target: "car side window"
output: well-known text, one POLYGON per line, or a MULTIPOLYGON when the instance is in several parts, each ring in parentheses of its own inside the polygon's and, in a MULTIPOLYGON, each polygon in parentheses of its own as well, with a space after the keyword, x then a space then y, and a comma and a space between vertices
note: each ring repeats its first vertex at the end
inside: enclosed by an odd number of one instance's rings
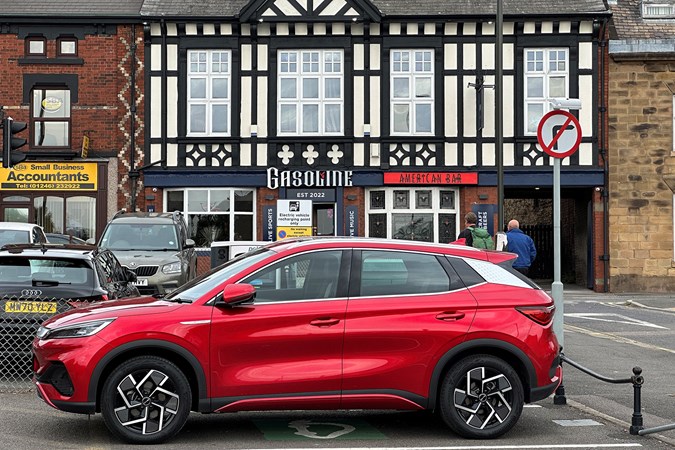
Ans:
POLYGON ((469 287, 479 284, 484 283, 485 279, 480 275, 468 264, 462 258, 452 257, 448 256, 447 258, 450 263, 461 279, 464 286, 469 287))
POLYGON ((450 281, 447 274, 435 256, 421 253, 372 250, 363 250, 360 279, 360 296, 382 296, 420 294, 443 292, 450 290, 450 281))
POLYGON ((311 252, 291 257, 263 269, 242 280, 242 283, 252 284, 256 289, 256 303, 282 301, 305 300, 334 298, 337 292, 342 256, 342 251, 338 250, 311 252))

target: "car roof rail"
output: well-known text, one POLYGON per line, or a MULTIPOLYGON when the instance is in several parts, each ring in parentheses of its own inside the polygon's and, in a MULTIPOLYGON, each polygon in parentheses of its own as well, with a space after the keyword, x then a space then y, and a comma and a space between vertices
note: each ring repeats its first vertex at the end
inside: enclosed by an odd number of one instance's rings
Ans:
POLYGON ((122 209, 115 213, 115 215, 113 216, 113 220, 114 219, 121 215, 126 213, 127 212, 126 208, 122 208, 122 209))

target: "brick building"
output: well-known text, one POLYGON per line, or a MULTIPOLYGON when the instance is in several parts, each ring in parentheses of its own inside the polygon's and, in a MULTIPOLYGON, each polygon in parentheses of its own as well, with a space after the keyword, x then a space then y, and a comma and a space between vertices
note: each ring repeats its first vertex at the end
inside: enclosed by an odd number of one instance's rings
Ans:
POLYGON ((143 33, 139 15, 141 0, 113 2, 95 0, 58 2, 39 0, 28 0, 20 2, 4 2, 0 8, 0 104, 4 115, 28 124, 27 130, 19 134, 29 142, 22 149, 28 158, 9 169, 0 169, 0 220, 33 222, 42 225, 47 232, 68 233, 86 239, 97 235, 115 211, 131 204, 132 186, 129 177, 130 168, 142 163, 143 118, 137 115, 143 112, 143 33))
POLYGON ((610 215, 609 236, 610 260, 610 287, 613 292, 639 291, 672 292, 675 286, 674 230, 675 154, 674 132, 675 76, 675 2, 671 0, 617 0, 610 2, 613 15, 609 48, 610 56, 609 97, 609 141, 610 163, 609 169, 610 215))

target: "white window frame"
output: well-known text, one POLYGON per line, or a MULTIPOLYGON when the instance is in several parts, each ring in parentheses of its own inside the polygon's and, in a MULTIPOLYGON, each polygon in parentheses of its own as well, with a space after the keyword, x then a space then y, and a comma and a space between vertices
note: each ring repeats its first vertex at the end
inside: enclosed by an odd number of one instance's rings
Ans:
POLYGON ((231 136, 231 128, 232 52, 228 50, 214 50, 196 49, 187 51, 187 113, 186 122, 187 136, 231 136), (205 121, 204 130, 193 130, 191 117, 195 108, 205 108, 205 121), (227 117, 224 123, 219 121, 218 126, 223 130, 218 130, 215 125, 213 109, 218 107, 225 107, 227 117), (192 97, 192 82, 204 80, 205 88, 204 97, 192 97), (213 97, 214 81, 220 81, 226 83, 226 92, 225 97, 213 97), (213 61, 216 56, 220 57, 218 61, 213 61), (196 56, 197 60, 193 60, 196 56))
POLYGON ((167 189, 164 193, 163 210, 167 212, 169 192, 183 192, 183 208, 182 212, 186 220, 186 225, 190 234, 190 215, 228 215, 230 224, 229 231, 229 235, 226 240, 233 241, 242 240, 237 238, 237 234, 235 228, 235 218, 237 215, 242 216, 252 216, 252 235, 254 242, 257 238, 257 216, 256 212, 257 198, 256 188, 238 187, 212 188, 204 187, 198 188, 187 188, 167 189), (252 211, 245 211, 235 210, 235 204, 234 199, 237 191, 247 191, 252 193, 252 211), (219 211, 213 209, 212 194, 216 192, 229 192, 230 203, 228 211, 219 211), (195 191, 207 191, 207 201, 197 209, 190 209, 189 200, 189 193, 195 191))
POLYGON ((424 136, 434 135, 434 120, 435 70, 434 63, 435 55, 433 49, 392 49, 390 53, 390 125, 391 135, 424 136), (417 130, 417 106, 428 106, 430 110, 429 130, 417 130), (409 117, 408 125, 406 130, 397 130, 395 122, 397 107, 408 107, 409 117), (418 96, 416 91, 417 83, 429 78, 430 88, 429 96, 418 96), (395 80, 408 80, 407 95, 397 96, 395 89, 395 80))
POLYGON ((344 51, 337 49, 311 49, 303 50, 286 49, 278 51, 277 76, 277 135, 282 136, 293 136, 297 135, 308 136, 343 136, 345 127, 344 120, 344 51), (316 107, 318 117, 316 131, 310 130, 305 131, 306 125, 303 112, 308 107, 316 107), (327 108, 339 108, 339 126, 332 130, 328 131, 327 108), (305 96, 303 87, 305 82, 309 82, 317 80, 317 96, 313 97, 305 96), (339 96, 327 96, 327 82, 337 80, 339 85, 339 96), (284 123, 283 111, 295 108, 295 117, 293 127, 284 123), (287 85, 293 82, 295 87, 294 95, 290 95, 284 88, 282 92, 282 84, 287 85))
POLYGON ((641 12, 643 18, 655 18, 659 19, 666 18, 672 18, 675 14, 675 4, 666 1, 660 2, 655 2, 641 1, 642 5, 641 12))
POLYGON ((569 98, 569 70, 570 63, 569 48, 563 47, 551 47, 549 48, 525 48, 524 53, 524 85, 523 89, 524 101, 524 131, 526 135, 536 135, 538 123, 543 115, 553 109, 549 100, 553 98, 569 98), (528 86, 537 79, 541 79, 542 88, 540 96, 529 96, 528 86), (552 80, 563 78, 564 92, 551 92, 552 80), (541 106, 541 115, 534 120, 530 121, 529 109, 541 106), (550 66, 553 61, 552 56, 560 57, 561 51, 564 56, 562 70, 560 64, 561 60, 556 58, 557 63, 555 69, 550 66))
POLYGON ((380 186, 366 189, 365 194, 366 217, 365 234, 369 236, 371 214, 387 214, 386 239, 393 239, 393 233, 392 229, 393 221, 393 214, 433 214, 433 242, 438 243, 440 238, 440 230, 438 224, 438 218, 439 214, 455 214, 455 237, 458 234, 463 224, 459 217, 459 189, 448 186, 435 187, 423 185, 416 186, 400 186, 384 187, 380 186), (375 209, 371 208, 370 195, 371 191, 384 191, 385 195, 385 207, 375 209), (394 196, 396 191, 409 191, 409 201, 408 208, 394 208, 394 196), (430 191, 432 197, 430 207, 420 208, 416 203, 416 191, 430 191), (454 193, 454 208, 441 208, 441 191, 450 191, 454 193))

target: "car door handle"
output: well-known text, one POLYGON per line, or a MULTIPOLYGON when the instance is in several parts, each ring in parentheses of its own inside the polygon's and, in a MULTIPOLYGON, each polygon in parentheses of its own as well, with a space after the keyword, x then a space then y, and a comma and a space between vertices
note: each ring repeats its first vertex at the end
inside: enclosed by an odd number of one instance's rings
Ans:
POLYGON ((314 326, 323 327, 335 325, 339 323, 341 319, 333 318, 329 318, 321 318, 315 319, 310 322, 310 325, 314 326))
POLYGON ((445 312, 437 315, 436 317, 438 320, 449 321, 454 321, 459 320, 465 317, 465 313, 461 312, 445 312))

